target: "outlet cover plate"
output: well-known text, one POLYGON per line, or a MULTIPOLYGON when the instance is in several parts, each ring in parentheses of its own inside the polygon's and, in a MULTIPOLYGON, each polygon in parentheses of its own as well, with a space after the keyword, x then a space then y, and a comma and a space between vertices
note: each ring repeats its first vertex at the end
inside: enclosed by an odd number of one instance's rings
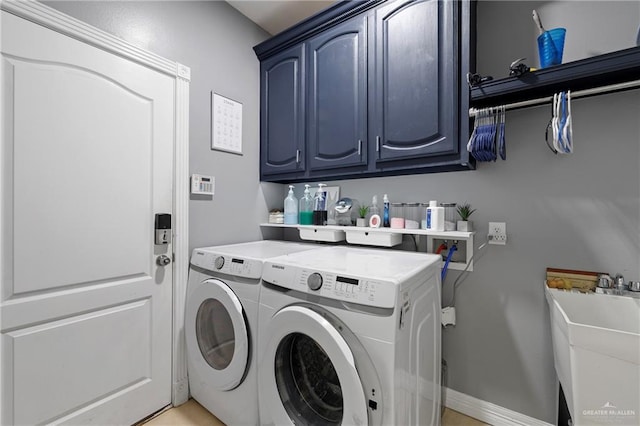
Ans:
POLYGON ((507 240, 506 227, 506 222, 489 222, 488 241, 489 244, 502 245, 506 245, 507 240))

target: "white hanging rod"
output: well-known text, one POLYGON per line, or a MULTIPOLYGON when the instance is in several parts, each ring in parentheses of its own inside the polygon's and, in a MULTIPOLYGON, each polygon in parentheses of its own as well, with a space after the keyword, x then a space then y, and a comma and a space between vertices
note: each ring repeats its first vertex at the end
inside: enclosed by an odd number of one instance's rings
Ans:
MULTIPOLYGON (((613 92, 640 87, 640 80, 635 80, 633 81, 605 86, 571 92, 571 97, 572 99, 600 94, 613 92)), ((549 103, 553 100, 553 96, 512 103, 504 105, 505 110, 511 110, 549 103)), ((477 113, 481 108, 469 108, 469 117, 475 117, 477 113)))

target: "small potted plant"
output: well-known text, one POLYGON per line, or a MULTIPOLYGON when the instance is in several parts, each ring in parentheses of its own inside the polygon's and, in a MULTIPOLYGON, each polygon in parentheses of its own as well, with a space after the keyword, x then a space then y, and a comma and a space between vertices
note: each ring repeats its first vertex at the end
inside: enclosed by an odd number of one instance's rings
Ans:
POLYGON ((361 206, 358 211, 359 215, 359 217, 356 222, 357 227, 365 227, 366 225, 366 221, 365 219, 369 210, 369 206, 361 206))
POLYGON ((473 209, 469 203, 465 203, 457 206, 457 212, 462 220, 457 221, 457 230, 464 232, 471 232, 473 229, 473 222, 468 219, 477 209, 473 209))

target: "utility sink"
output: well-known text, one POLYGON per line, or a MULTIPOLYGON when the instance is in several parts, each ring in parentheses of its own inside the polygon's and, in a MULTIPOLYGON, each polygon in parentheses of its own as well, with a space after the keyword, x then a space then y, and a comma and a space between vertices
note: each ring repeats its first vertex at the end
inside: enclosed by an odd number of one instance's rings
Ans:
POLYGON ((555 367, 558 377, 563 389, 574 425, 610 424, 625 425, 640 425, 640 299, 630 297, 588 293, 587 294, 549 288, 545 286, 546 299, 549 305, 555 367))

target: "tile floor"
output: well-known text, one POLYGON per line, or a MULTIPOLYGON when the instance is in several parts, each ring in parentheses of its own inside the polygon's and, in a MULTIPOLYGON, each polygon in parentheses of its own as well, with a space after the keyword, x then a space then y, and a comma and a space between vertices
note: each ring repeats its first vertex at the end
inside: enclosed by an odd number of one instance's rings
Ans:
MULTIPOLYGON (((150 426, 223 426, 225 425, 195 401, 192 399, 185 404, 165 411, 143 424, 150 426)), ((486 424, 477 420, 459 413, 450 409, 446 409, 442 421, 442 426, 481 426, 486 424)))

